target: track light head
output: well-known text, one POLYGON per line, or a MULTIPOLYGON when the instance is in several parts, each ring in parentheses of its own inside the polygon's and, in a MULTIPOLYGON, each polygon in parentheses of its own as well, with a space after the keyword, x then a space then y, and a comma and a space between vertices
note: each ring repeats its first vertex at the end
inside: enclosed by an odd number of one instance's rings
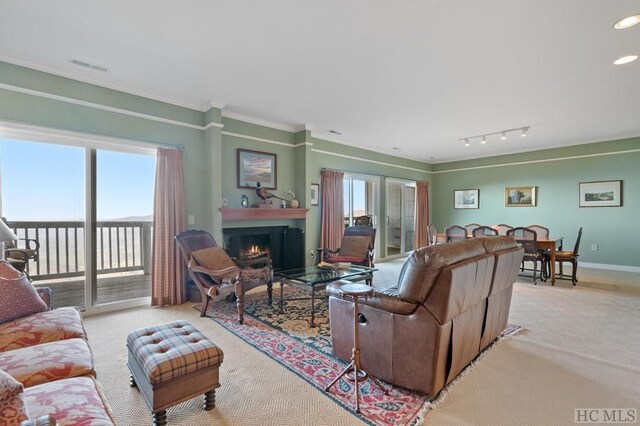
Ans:
POLYGON ((507 139, 507 135, 506 132, 502 132, 501 137, 502 140, 506 140, 507 139))
POLYGON ((522 128, 522 130, 521 137, 525 137, 527 136, 528 128, 529 127, 524 127, 526 128, 522 128))
POLYGON ((481 144, 485 144, 487 143, 486 138, 487 137, 483 135, 482 138, 481 144))
POLYGON ((470 146, 469 139, 464 139, 465 143, 464 144, 465 147, 469 147, 470 146))

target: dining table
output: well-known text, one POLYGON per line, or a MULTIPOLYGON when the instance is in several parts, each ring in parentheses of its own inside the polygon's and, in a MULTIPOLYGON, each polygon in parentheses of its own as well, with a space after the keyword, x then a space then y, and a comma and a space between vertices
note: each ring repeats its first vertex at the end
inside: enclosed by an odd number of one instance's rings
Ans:
MULTIPOLYGON (((555 262, 557 249, 562 250, 562 245, 564 237, 553 237, 538 237, 536 241, 536 245, 539 250, 549 250, 550 260, 550 273, 551 283, 553 287, 555 285, 556 275, 556 262, 555 262)), ((437 233, 436 237, 437 244, 446 242, 446 238, 444 233, 437 233)), ((468 239, 473 238, 472 234, 468 232, 467 237, 468 239)))

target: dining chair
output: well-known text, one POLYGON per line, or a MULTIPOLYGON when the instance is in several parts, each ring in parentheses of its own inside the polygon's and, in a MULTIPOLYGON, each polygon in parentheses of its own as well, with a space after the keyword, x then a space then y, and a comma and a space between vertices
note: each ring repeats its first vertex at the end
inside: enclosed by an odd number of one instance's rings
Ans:
POLYGON ((523 260, 533 262, 533 281, 534 285, 537 285, 537 267, 539 261, 540 263, 540 277, 543 281, 547 280, 543 276, 544 262, 544 258, 537 247, 537 234, 534 230, 524 227, 516 227, 507 231, 507 235, 513 237, 524 249, 524 253, 523 260))
POLYGON ((491 227, 487 226, 480 226, 472 230, 472 235, 475 239, 476 237, 493 236, 497 236, 499 232, 495 229, 491 227))
POLYGON ((427 237, 428 241, 427 246, 433 245, 437 243, 437 232, 436 228, 434 224, 431 223, 427 225, 427 237))
MULTIPOLYGON (((569 276, 564 275, 562 271, 562 265, 565 261, 572 264, 572 272, 571 279, 574 286, 576 285, 577 281, 578 255, 579 249, 582 233, 582 226, 578 232, 576 242, 572 251, 557 251, 555 254, 555 260, 559 263, 560 267, 560 274, 556 278, 564 279, 568 279, 569 276)), ((550 254, 545 254, 545 260, 547 264, 550 264, 550 254)))
POLYGON ((508 230, 513 228, 512 226, 505 224, 499 224, 494 226, 494 228, 498 230, 498 235, 507 235, 507 232, 508 230))
POLYGON ((468 233, 472 233, 474 229, 481 226, 480 224, 475 223, 471 223, 464 226, 467 232, 468 233))
POLYGON ((530 226, 526 226, 526 227, 535 231, 536 231, 538 239, 539 238, 543 237, 548 239, 549 235, 549 228, 539 225, 528 225, 530 226))
POLYGON ((457 225, 452 225, 447 227, 446 227, 444 232, 445 234, 445 242, 449 242, 463 240, 467 240, 467 228, 457 225))

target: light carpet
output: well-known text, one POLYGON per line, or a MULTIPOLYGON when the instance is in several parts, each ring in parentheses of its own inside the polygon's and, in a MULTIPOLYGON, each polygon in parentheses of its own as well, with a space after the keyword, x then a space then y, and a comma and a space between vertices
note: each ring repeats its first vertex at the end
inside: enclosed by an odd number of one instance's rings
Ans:
MULTIPOLYGON (((499 425, 533 424, 542 425, 573 424, 574 408, 597 407, 640 408, 640 369, 637 362, 640 349, 640 296, 633 293, 584 287, 597 287, 600 275, 606 275, 609 289, 614 282, 618 286, 615 273, 593 273, 581 268, 579 286, 574 288, 565 280, 552 287, 547 283, 534 286, 526 277, 515 284, 510 321, 528 329, 516 339, 507 340, 488 353, 469 374, 463 376, 437 407, 426 414, 425 424, 476 424, 499 425)), ((142 308, 87 317, 85 323, 95 357, 98 377, 120 425, 149 425, 151 417, 139 392, 129 386, 125 344, 127 335, 132 329, 177 319, 186 319, 225 350, 225 360, 221 367, 221 386, 216 393, 216 408, 209 412, 202 411, 200 398, 183 403, 168 410, 169 425, 350 425, 363 423, 296 375, 248 345, 210 319, 199 317, 189 304, 167 308, 142 308)), ((394 284, 402 261, 378 263, 381 269, 374 280, 374 286, 383 287, 394 284)))
MULTIPOLYGON (((317 294, 315 328, 309 327, 309 300, 299 300, 308 296, 308 292, 285 286, 283 312, 275 303, 269 306, 266 291, 250 293, 245 299, 245 318, 243 326, 237 323, 237 310, 235 305, 222 300, 210 305, 207 315, 246 342, 295 373, 321 392, 348 364, 333 355, 328 314, 328 302, 326 293, 321 289, 317 294)), ((411 391, 382 382, 382 385, 389 391, 387 396, 368 379, 360 384, 360 402, 361 414, 356 413, 353 406, 355 392, 353 381, 342 377, 325 395, 364 421, 372 425, 401 425, 418 424, 430 406, 433 399, 421 393, 411 391)), ((500 337, 499 342, 520 332, 521 327, 510 324, 500 337)), ((441 393, 444 395, 449 392, 453 384, 449 384, 441 393)), ((478 359, 497 345, 493 344, 484 351, 478 359)), ((467 374, 471 367, 462 371, 461 376, 467 374)))

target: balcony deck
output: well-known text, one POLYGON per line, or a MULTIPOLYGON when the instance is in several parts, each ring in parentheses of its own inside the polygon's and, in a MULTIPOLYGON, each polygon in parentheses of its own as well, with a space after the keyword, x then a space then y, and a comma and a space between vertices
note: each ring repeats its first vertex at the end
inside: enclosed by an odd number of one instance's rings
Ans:
MULTIPOLYGON (((98 276, 97 305, 143 297, 149 297, 151 294, 151 275, 145 275, 141 273, 134 273, 130 274, 113 274, 98 276)), ((65 280, 56 280, 34 281, 34 286, 50 287, 53 292, 53 307, 74 306, 84 309, 85 305, 85 300, 84 279, 67 279, 65 280)))

